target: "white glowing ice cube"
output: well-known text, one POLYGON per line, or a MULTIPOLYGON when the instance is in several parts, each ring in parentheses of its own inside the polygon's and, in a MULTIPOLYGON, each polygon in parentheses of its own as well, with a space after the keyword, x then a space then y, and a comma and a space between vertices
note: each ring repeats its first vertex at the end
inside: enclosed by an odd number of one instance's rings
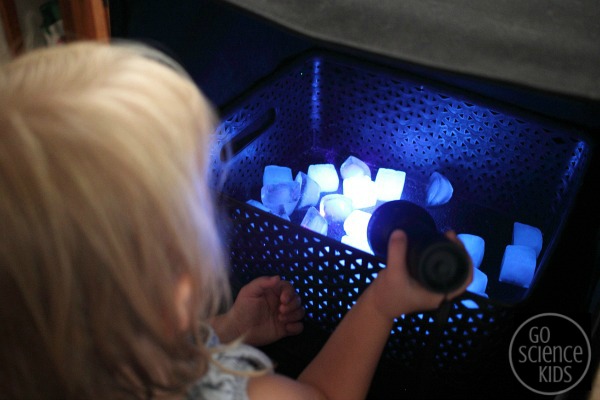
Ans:
POLYGON ((323 235, 327 235, 328 227, 328 223, 326 220, 319 212, 316 208, 311 206, 308 209, 301 223, 301 226, 323 235))
POLYGON ((277 215, 285 214, 289 216, 294 210, 300 198, 300 183, 293 181, 284 182, 273 184, 269 184, 262 187, 261 192, 261 200, 264 205, 277 215))
POLYGON ((355 176, 366 176, 371 178, 371 173, 370 169, 367 164, 363 161, 354 156, 349 156, 342 164, 340 168, 340 174, 343 180, 355 176))
POLYGON ((487 288, 488 278, 485 273, 478 269, 473 269, 473 279, 471 283, 466 290, 473 293, 481 294, 485 294, 486 288, 487 288))
POLYGON ((406 176, 406 172, 387 168, 379 168, 375 181, 375 186, 378 199, 385 202, 395 200, 399 200, 401 197, 405 183, 406 176))
POLYGON ((375 206, 377 202, 377 194, 375 188, 375 184, 371 179, 371 178, 365 175, 357 175, 343 180, 343 194, 352 199, 354 208, 357 209, 375 206))
POLYGON ((292 181, 292 173, 291 168, 283 166, 273 165, 268 165, 264 168, 263 177, 263 186, 273 184, 292 181))
POLYGON ((363 251, 370 254, 374 254, 370 247, 368 242, 366 238, 357 237, 348 235, 344 235, 341 239, 341 242, 347 245, 363 251))
POLYGON ((479 236, 471 234, 462 233, 457 235, 457 236, 461 241, 464 245, 467 252, 470 256, 472 260, 474 268, 479 268, 483 259, 485 250, 485 242, 483 238, 479 236))
POLYGON ((529 287, 533 279, 536 267, 536 254, 534 249, 530 246, 516 245, 508 245, 505 250, 501 264, 501 269, 499 279, 500 281, 520 286, 525 288, 529 287))
POLYGON ((330 194, 322 197, 320 204, 320 214, 325 217, 328 221, 337 222, 343 222, 353 210, 352 201, 349 197, 339 194, 330 194))
POLYGON ((309 166, 307 173, 309 177, 318 183, 321 189, 321 192, 336 192, 339 187, 339 177, 334 165, 332 164, 314 164, 309 166))
POLYGON ((542 233, 540 229, 536 227, 518 222, 514 222, 513 231, 513 245, 520 245, 529 246, 534 249, 536 254, 536 258, 538 257, 541 251, 543 243, 542 233))
POLYGON ((294 181, 301 183, 301 196, 299 202, 297 206, 299 209, 310 206, 314 206, 318 205, 321 191, 319 184, 303 172, 299 172, 296 177, 294 181))
POLYGON ((428 206, 434 206, 446 204, 452 198, 453 192, 453 187, 449 180, 443 175, 437 172, 433 172, 429 179, 427 190, 427 197, 426 201, 428 206))
POLYGON ((367 228, 372 214, 366 212, 361 210, 353 210, 348 216, 345 220, 343 225, 345 233, 350 236, 358 238, 367 239, 367 228))

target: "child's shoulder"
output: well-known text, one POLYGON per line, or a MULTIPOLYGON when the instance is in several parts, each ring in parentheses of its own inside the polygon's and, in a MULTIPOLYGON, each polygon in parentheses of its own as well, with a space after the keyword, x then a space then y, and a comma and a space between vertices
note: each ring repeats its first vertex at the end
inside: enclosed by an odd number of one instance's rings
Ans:
POLYGON ((207 346, 213 351, 212 360, 209 364, 209 368, 206 374, 192 385, 187 393, 186 400, 244 400, 248 399, 247 391, 248 381, 258 373, 271 371, 273 367, 271 360, 258 349, 241 343, 233 345, 222 345, 212 330, 207 341, 207 346))

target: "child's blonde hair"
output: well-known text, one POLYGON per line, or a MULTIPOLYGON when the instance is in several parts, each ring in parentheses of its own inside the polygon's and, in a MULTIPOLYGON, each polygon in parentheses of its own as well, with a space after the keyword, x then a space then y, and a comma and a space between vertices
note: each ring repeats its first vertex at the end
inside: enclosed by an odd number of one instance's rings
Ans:
POLYGON ((48 49, 35 50, 0 68, 0 285, 0 397, 87 398, 149 397, 161 392, 178 392, 207 369, 208 353, 194 332, 199 332, 201 321, 209 317, 228 295, 224 259, 215 220, 212 196, 207 183, 208 148, 216 114, 191 81, 152 54, 134 47, 82 42, 48 49), (181 333, 174 298, 178 281, 190 277, 192 294, 188 309, 191 328, 181 333))

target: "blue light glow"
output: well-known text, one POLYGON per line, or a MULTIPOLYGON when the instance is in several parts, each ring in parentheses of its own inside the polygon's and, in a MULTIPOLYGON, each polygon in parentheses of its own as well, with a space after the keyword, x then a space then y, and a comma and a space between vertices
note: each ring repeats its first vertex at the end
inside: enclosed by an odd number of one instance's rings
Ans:
POLYGON ((487 275, 478 269, 473 269, 473 280, 467 288, 468 291, 472 293, 484 294, 487 287, 488 278, 487 275))
POLYGON ((365 238, 348 235, 345 235, 341 237, 341 242, 347 245, 371 254, 373 253, 368 242, 365 238))
POLYGON ((329 193, 338 191, 339 185, 339 177, 334 165, 332 164, 313 164, 308 167, 307 175, 312 179, 319 184, 322 192, 327 192, 329 193))
POLYGON ((388 201, 399 200, 404 190, 404 184, 406 180, 406 172, 388 168, 379 168, 375 177, 375 189, 377 192, 377 198, 382 201, 388 201))
POLYGON ((467 308, 471 309, 475 309, 479 308, 479 305, 474 301, 470 299, 466 299, 461 301, 461 303, 467 308))
POLYGON ((343 194, 352 199, 354 209, 368 208, 376 205, 377 201, 377 194, 375 184, 371 179, 371 178, 365 175, 357 175, 350 177, 343 180, 343 194))
POLYGON ((363 161, 354 156, 349 156, 342 164, 340 168, 340 174, 343 179, 347 179, 352 177, 361 176, 367 176, 370 180, 371 176, 371 172, 367 164, 363 161))
POLYGON ((427 191, 427 206, 433 206, 442 205, 448 203, 452 197, 453 193, 453 187, 449 180, 443 175, 437 172, 433 172, 430 177, 428 186, 427 191))
POLYGON ((261 192, 261 200, 264 205, 277 215, 281 215, 285 214, 289 216, 294 210, 300 198, 300 183, 293 181, 284 182, 273 184, 269 184, 262 187, 261 192))
POLYGON ((353 210, 349 215, 344 222, 343 226, 345 231, 347 235, 362 239, 367 240, 367 228, 372 214, 366 212, 362 210, 353 210))
POLYGON ((269 208, 268 208, 260 202, 259 202, 255 200, 251 199, 247 201, 247 205, 248 204, 254 207, 267 212, 270 212, 269 208))
POLYGON ((311 206, 307 211, 301 223, 301 226, 323 235, 327 235, 328 228, 328 224, 326 220, 319 212, 316 208, 311 206))
POLYGON ((264 168, 263 177, 263 186, 268 185, 284 182, 288 182, 292 181, 292 173, 291 168, 283 166, 273 165, 268 165, 264 168))
POLYGON ((534 276, 536 265, 536 254, 534 249, 530 246, 514 245, 507 245, 502 260, 499 279, 500 281, 520 286, 526 288, 530 286, 534 276))
POLYGON ((406 172, 387 168, 379 168, 375 181, 375 187, 378 199, 385 202, 389 201, 398 200, 401 198, 405 183, 406 177, 406 172))
POLYGON ((321 131, 319 126, 321 119, 321 95, 320 90, 321 68, 321 60, 318 58, 316 58, 313 63, 313 72, 311 90, 312 88, 311 99, 311 126, 314 132, 321 131))
POLYGON ((513 245, 520 245, 529 246, 534 249, 536 254, 536 258, 538 257, 541 251, 543 243, 542 233, 540 229, 536 227, 529 225, 517 222, 515 222, 513 226, 513 245))
POLYGON ((462 233, 457 235, 465 247, 472 260, 474 268, 479 268, 483 259, 485 250, 485 243, 484 239, 479 236, 471 234, 462 233))
POLYGON ((328 194, 330 195, 323 196, 320 203, 320 213, 328 220, 335 222, 343 222, 350 214, 353 211, 352 200, 344 195, 338 194, 328 194))
POLYGON ((310 206, 316 206, 319 201, 321 189, 318 183, 311 178, 303 172, 299 172, 296 177, 295 181, 300 183, 301 187, 301 196, 297 207, 301 209, 302 208, 310 206))

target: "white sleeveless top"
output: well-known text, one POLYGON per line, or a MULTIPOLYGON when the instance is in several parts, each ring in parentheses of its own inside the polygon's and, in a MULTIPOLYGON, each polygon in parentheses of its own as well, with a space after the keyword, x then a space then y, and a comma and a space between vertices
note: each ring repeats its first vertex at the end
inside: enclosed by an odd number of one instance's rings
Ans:
MULTIPOLYGON (((243 344, 230 347, 224 347, 222 351, 216 352, 212 355, 214 363, 209 363, 209 368, 206 374, 189 389, 185 400, 248 400, 247 387, 250 377, 227 372, 218 366, 220 365, 230 370, 243 372, 252 371, 268 370, 273 368, 272 362, 264 353, 253 347, 243 344)), ((207 342, 207 347, 214 348, 220 346, 220 341, 211 328, 207 342)))

